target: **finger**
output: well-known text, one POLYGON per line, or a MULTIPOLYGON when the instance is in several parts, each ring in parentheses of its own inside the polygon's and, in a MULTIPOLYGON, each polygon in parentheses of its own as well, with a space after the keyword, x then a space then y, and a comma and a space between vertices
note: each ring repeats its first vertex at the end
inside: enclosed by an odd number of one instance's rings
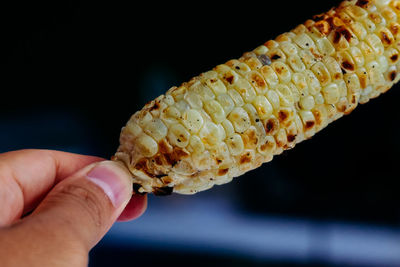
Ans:
MULTIPOLYGON (((33 223, 44 229, 46 233, 64 238, 68 237, 74 243, 82 246, 88 251, 103 237, 122 212, 132 196, 132 183, 131 176, 127 169, 120 163, 108 161, 92 164, 84 168, 73 175, 57 184, 37 208, 32 215, 27 218, 23 223, 33 223)), ((142 209, 146 202, 141 199, 138 202, 142 209)))
POLYGON ((127 205, 120 216, 118 217, 118 221, 129 221, 137 218, 143 214, 147 207, 147 195, 134 194, 131 198, 127 205))
POLYGON ((3 206, 0 210, 0 227, 7 225, 20 218, 22 214, 32 209, 56 183, 85 166, 91 163, 102 159, 98 157, 80 155, 64 152, 48 150, 20 150, 1 154, 0 155, 0 202, 3 206))

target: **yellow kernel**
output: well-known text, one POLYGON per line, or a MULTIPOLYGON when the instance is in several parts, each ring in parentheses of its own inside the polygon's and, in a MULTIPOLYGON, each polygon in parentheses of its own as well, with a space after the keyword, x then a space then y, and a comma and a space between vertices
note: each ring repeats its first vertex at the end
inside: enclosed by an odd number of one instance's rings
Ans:
POLYGON ((197 133, 201 128, 203 124, 204 120, 202 116, 198 111, 194 109, 189 109, 191 110, 187 110, 183 115, 183 119, 182 122, 187 129, 192 133, 197 133))
POLYGON ((268 48, 266 46, 263 45, 259 46, 255 49, 252 51, 258 55, 262 55, 267 53, 268 52, 268 48))

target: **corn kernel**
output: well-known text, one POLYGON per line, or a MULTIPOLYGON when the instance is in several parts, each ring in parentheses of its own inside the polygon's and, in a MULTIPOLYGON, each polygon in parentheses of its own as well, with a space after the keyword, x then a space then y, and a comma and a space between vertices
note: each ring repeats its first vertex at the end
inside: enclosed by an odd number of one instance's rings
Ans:
POLYGON ((230 153, 234 156, 240 155, 243 152, 244 148, 243 140, 239 134, 232 134, 226 141, 226 143, 228 146, 230 153))
POLYGON ((246 111, 243 108, 237 107, 233 109, 233 111, 229 114, 228 118, 234 127, 236 132, 241 133, 248 129, 250 127, 251 123, 249 116, 246 111))
POLYGON ((183 114, 183 118, 182 122, 187 129, 192 133, 197 133, 201 128, 204 122, 204 120, 200 113, 196 110, 195 109, 191 109, 186 111, 183 114))
POLYGON ((185 128, 183 125, 179 124, 175 124, 171 126, 168 132, 168 139, 171 144, 175 146, 183 148, 187 146, 189 142, 190 134, 185 128))
POLYGON ((272 90, 269 90, 266 95, 267 98, 270 103, 274 109, 278 109, 280 107, 280 103, 279 96, 276 91, 272 90))
POLYGON ((334 104, 339 101, 340 96, 339 89, 337 85, 333 83, 331 83, 322 89, 322 93, 324 97, 325 101, 325 103, 330 104, 334 104))
POLYGON ((244 102, 241 96, 236 90, 232 89, 231 89, 227 92, 228 94, 232 99, 235 105, 235 106, 239 107, 244 105, 244 102))
POLYGON ((289 68, 285 63, 276 61, 271 64, 271 66, 276 73, 282 83, 286 83, 290 81, 291 79, 291 72, 289 68))
POLYGON ((263 120, 267 118, 272 114, 273 108, 272 106, 265 96, 261 95, 258 95, 253 102, 253 104, 257 111, 260 118, 261 119, 263 120))
POLYGON ((144 131, 150 136, 156 140, 156 141, 160 141, 162 139, 167 135, 168 129, 165 125, 159 118, 154 118, 156 119, 152 119, 144 128, 144 131))
POLYGON ((279 79, 277 75, 273 69, 269 66, 265 65, 267 66, 264 66, 260 69, 261 73, 265 79, 271 89, 275 88, 278 83, 279 83, 279 79))
POLYGON ((315 104, 314 97, 313 97, 310 95, 300 98, 300 103, 299 103, 301 108, 304 110, 311 110, 314 106, 315 104))
POLYGON ((265 94, 268 89, 266 81, 264 79, 260 73, 256 71, 250 71, 246 76, 247 79, 252 85, 255 89, 257 94, 265 94))
POLYGON ((154 139, 147 135, 143 133, 138 136, 136 141, 137 147, 137 148, 142 156, 143 155, 145 157, 151 157, 155 155, 158 151, 158 146, 154 139))

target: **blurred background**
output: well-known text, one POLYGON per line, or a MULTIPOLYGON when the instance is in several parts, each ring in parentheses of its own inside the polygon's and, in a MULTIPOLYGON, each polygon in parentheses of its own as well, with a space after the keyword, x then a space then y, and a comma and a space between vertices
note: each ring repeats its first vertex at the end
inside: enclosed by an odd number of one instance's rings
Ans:
MULTIPOLYGON (((110 158, 117 148, 120 129, 134 112, 169 88, 230 59, 235 58, 311 17, 336 5, 340 1, 317 1, 203 2, 143 2, 81 1, 66 0, 62 1, 40 1, 0 3, 0 86, 1 90, 0 121, 0 152, 24 148, 47 148, 110 158)), ((148 211, 136 221, 116 224, 90 255, 90 266, 269 266, 400 266, 400 211, 399 164, 400 134, 399 117, 400 85, 385 94, 358 108, 350 115, 338 120, 311 139, 229 184, 190 196, 175 195, 160 197, 149 196, 148 211)))

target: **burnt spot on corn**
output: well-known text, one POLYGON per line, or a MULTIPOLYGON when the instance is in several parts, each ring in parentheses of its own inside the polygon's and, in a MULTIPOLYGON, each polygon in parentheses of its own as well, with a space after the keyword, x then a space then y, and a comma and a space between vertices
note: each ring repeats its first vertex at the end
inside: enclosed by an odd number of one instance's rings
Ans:
POLYGON ((346 60, 344 60, 341 64, 342 68, 345 70, 354 71, 354 67, 355 68, 353 64, 350 62, 346 60))
POLYGON ((258 139, 256 131, 253 129, 247 129, 243 135, 242 134, 242 139, 245 147, 250 149, 254 149, 257 145, 258 143, 258 139))
POLYGON ((296 135, 289 134, 288 136, 287 134, 287 141, 290 142, 294 142, 296 138, 296 135))
POLYGON ((389 29, 394 36, 397 36, 399 32, 400 28, 399 25, 400 27, 400 25, 396 23, 392 23, 389 28, 389 29))
POLYGON ((217 164, 218 165, 222 163, 224 161, 218 158, 215 159, 215 160, 217 164))
POLYGON ((369 7, 371 3, 371 1, 369 0, 358 0, 356 3, 357 6, 364 8, 369 8, 369 7))
POLYGON ((396 71, 392 71, 392 73, 391 71, 389 75, 390 81, 394 81, 397 75, 396 71))
POLYGON ((390 38, 389 37, 385 32, 381 32, 380 34, 380 38, 383 44, 390 45, 393 43, 393 40, 390 38))
POLYGON ((142 186, 141 185, 137 183, 133 183, 132 188, 134 193, 137 194, 141 195, 145 195, 147 193, 143 193, 139 192, 139 190, 142 186))
POLYGON ((269 119, 265 124, 265 126, 264 127, 267 134, 273 134, 278 128, 279 127, 278 122, 276 119, 269 119))
POLYGON ((229 169, 230 168, 226 168, 224 169, 219 169, 218 171, 218 175, 221 176, 222 176, 228 173, 229 169))
POLYGON ((253 85, 254 83, 257 87, 262 88, 266 87, 267 85, 263 78, 261 76, 256 74, 257 73, 253 73, 250 78, 251 78, 253 85))
POLYGON ((252 155, 248 152, 246 153, 242 155, 241 155, 239 163, 242 164, 250 163, 252 159, 251 156, 252 155))
POLYGON ((307 121, 305 124, 305 126, 306 130, 311 129, 315 124, 315 122, 313 121, 307 121))
POLYGON ((275 54, 271 56, 272 61, 273 60, 277 60, 281 58, 281 56, 277 54, 275 54))
POLYGON ((166 186, 164 187, 159 187, 153 188, 153 194, 157 196, 164 196, 172 194, 173 190, 173 187, 166 186))
POLYGON ((280 122, 284 122, 288 117, 289 116, 287 111, 286 110, 282 110, 278 112, 278 117, 280 122))
POLYGON ((314 26, 315 26, 322 35, 328 35, 331 31, 331 26, 329 22, 328 24, 328 22, 324 20, 319 20, 321 21, 317 21, 314 26))
POLYGON ((170 153, 173 151, 173 147, 165 140, 167 139, 162 139, 158 144, 159 151, 161 154, 165 154, 170 153))
POLYGON ((395 54, 391 56, 390 59, 394 64, 398 59, 398 56, 399 55, 395 54))
POLYGON ((149 110, 150 112, 155 110, 159 110, 160 108, 160 102, 159 101, 155 101, 153 105, 151 106, 149 110))

